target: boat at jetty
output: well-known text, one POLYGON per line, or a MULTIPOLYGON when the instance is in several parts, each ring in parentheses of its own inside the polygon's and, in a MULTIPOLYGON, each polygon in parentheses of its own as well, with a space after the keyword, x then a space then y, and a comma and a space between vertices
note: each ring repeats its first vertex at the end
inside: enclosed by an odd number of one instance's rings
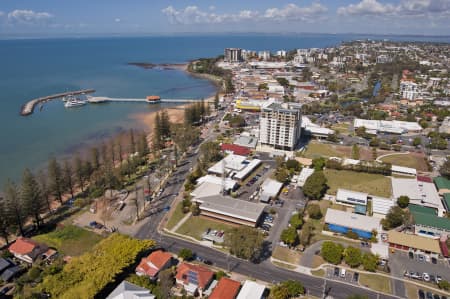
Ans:
POLYGON ((161 101, 161 100, 160 96, 154 95, 150 95, 152 96, 147 96, 146 99, 148 103, 160 103, 161 101))
POLYGON ((64 103, 65 101, 64 107, 69 108, 83 106, 87 104, 87 101, 82 99, 82 98, 74 96, 75 95, 69 95, 63 98, 64 103))

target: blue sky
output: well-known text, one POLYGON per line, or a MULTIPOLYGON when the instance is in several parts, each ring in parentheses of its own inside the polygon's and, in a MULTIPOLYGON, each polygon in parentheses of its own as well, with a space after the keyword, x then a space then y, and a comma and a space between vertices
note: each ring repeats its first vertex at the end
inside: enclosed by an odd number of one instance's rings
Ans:
POLYGON ((0 0, 0 36, 28 35, 117 34, 158 34, 194 32, 202 33, 217 32, 260 32, 267 33, 290 32, 332 33, 416 34, 433 35, 450 35, 450 0, 342 0, 338 1, 326 0, 277 1, 259 0, 186 1, 176 0, 47 0, 0 0))

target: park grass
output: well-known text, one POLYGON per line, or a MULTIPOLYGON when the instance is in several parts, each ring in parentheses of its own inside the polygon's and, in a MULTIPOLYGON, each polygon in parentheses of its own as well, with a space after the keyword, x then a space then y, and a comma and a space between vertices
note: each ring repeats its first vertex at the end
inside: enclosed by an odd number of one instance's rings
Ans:
POLYGON ((423 157, 413 154, 393 154, 395 155, 391 155, 381 158, 382 161, 386 163, 392 163, 390 164, 401 166, 408 167, 416 169, 420 171, 428 171, 428 168, 425 161, 423 157))
POLYGON ((48 246, 56 248, 59 251, 66 255, 74 256, 78 256, 92 249, 97 243, 103 239, 103 237, 95 233, 73 225, 68 225, 63 227, 49 233, 35 236, 33 239, 39 242, 47 244, 48 246))
POLYGON ((221 230, 225 231, 229 230, 235 226, 218 221, 208 218, 200 216, 191 216, 187 221, 183 223, 180 228, 175 233, 192 237, 198 240, 201 240, 203 233, 209 228, 215 230, 221 230))
POLYGON ((390 197, 392 192, 391 189, 391 179, 380 174, 374 174, 344 170, 325 169, 324 173, 327 179, 327 185, 330 187, 327 191, 328 194, 335 195, 338 188, 348 189, 354 191, 365 192, 373 195, 385 197, 390 197))
POLYGON ((183 205, 181 200, 176 206, 168 221, 166 225, 166 228, 170 230, 178 224, 185 215, 183 212, 183 205))
POLYGON ((338 123, 331 126, 331 129, 336 130, 337 130, 342 134, 348 134, 350 133, 349 129, 351 124, 343 122, 345 123, 338 123))
POLYGON ((297 268, 291 265, 287 264, 286 264, 282 262, 272 261, 272 265, 273 264, 278 267, 283 268, 290 270, 293 270, 297 268))
POLYGON ((326 276, 325 275, 325 271, 323 269, 319 269, 317 270, 311 270, 311 274, 315 276, 322 277, 326 276))
POLYGON ((391 292, 392 294, 391 280, 387 277, 382 276, 374 274, 369 274, 361 273, 359 277, 359 280, 360 284, 368 287, 373 290, 390 294, 391 292))
POLYGON ((272 253, 272 257, 278 260, 293 264, 299 264, 301 257, 301 253, 298 252, 285 247, 277 246, 276 246, 274 251, 272 253))

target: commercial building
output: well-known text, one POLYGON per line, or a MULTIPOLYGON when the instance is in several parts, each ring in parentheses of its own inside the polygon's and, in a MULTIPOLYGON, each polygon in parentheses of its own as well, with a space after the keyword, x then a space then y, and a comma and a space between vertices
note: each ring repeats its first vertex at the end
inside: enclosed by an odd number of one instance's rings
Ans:
POLYGON ((303 187, 305 183, 309 176, 310 176, 314 173, 315 169, 313 168, 305 168, 307 167, 303 168, 302 169, 300 173, 297 178, 297 184, 299 187, 303 187))
POLYGON ((424 253, 428 253, 441 254, 441 250, 438 239, 432 239, 425 237, 412 234, 408 234, 392 230, 388 232, 388 239, 389 247, 393 249, 397 249, 407 251, 419 251, 424 253))
POLYGON ((328 209, 325 218, 325 222, 328 226, 328 230, 344 234, 350 231, 355 232, 360 238, 370 239, 372 236, 372 230, 381 231, 380 220, 379 218, 372 217, 336 210, 332 209, 328 209))
POLYGON ((415 100, 419 95, 419 89, 417 83, 416 83, 409 81, 403 81, 403 79, 400 83, 400 93, 402 98, 407 99, 411 101, 415 100))
POLYGON ((259 51, 258 54, 258 58, 264 60, 269 60, 271 56, 270 51, 259 51))
POLYGON ((416 178, 406 179, 401 178, 397 178, 391 177, 392 185, 392 190, 394 199, 397 199, 401 196, 408 196, 411 204, 435 209, 439 217, 443 217, 445 213, 445 209, 434 184, 428 180, 420 177, 416 178))
POLYGON ((263 145, 270 145, 277 149, 288 150, 294 150, 301 136, 301 105, 293 103, 286 103, 282 104, 276 103, 272 103, 272 104, 262 109, 260 121, 260 143, 263 145))
POLYGON ((361 205, 366 206, 367 204, 368 194, 366 193, 358 192, 339 188, 337 192, 336 199, 337 202, 354 205, 361 205))
POLYGON ((265 205, 232 198, 227 196, 218 195, 200 198, 193 198, 193 201, 199 204, 201 215, 236 224, 256 227, 264 211, 265 205))
POLYGON ((280 191, 283 185, 283 184, 275 180, 268 178, 261 184, 260 197, 260 201, 266 203, 270 201, 270 199, 272 199, 276 198, 280 191))
POLYGON ((255 281, 246 280, 239 293, 236 299, 260 299, 264 298, 264 295, 266 291, 266 287, 264 285, 254 282, 255 281))
POLYGON ((244 180, 249 175, 263 162, 258 159, 246 160, 248 159, 244 156, 232 154, 229 154, 223 159, 212 166, 208 169, 208 173, 217 175, 221 176, 224 175, 230 178, 240 181, 244 180))
POLYGON ((131 298, 148 299, 154 299, 157 297, 153 295, 152 295, 148 289, 144 288, 128 282, 127 281, 123 281, 105 298, 108 299, 127 299, 131 298))
POLYGON ((435 185, 438 191, 439 195, 443 196, 444 194, 449 193, 450 193, 450 180, 444 177, 440 176, 433 179, 435 185))
POLYGON ((415 176, 417 175, 417 171, 416 169, 402 166, 393 165, 392 164, 391 169, 392 174, 403 175, 411 176, 415 176))
POLYGON ((354 119, 354 129, 358 128, 363 127, 365 128, 367 133, 375 134, 380 133, 402 134, 407 133, 418 133, 422 131, 422 127, 416 122, 410 122, 393 120, 393 121, 376 120, 358 119, 354 119))
POLYGON ((226 48, 224 52, 224 58, 225 62, 240 62, 243 60, 242 53, 242 49, 238 48, 226 48))
POLYGON ((248 156, 251 152, 251 149, 250 149, 246 147, 234 144, 230 144, 224 143, 222 144, 221 145, 221 150, 228 154, 232 154, 244 156, 248 156))
POLYGON ((371 196, 373 216, 377 216, 384 217, 389 211, 392 207, 396 205, 396 200, 394 199, 381 197, 375 196, 371 196))
POLYGON ((310 119, 306 116, 302 116, 302 128, 304 129, 304 133, 311 136, 318 138, 326 138, 329 136, 334 134, 336 132, 333 130, 328 128, 322 127, 316 124, 312 123, 310 119))
POLYGON ((410 203, 409 208, 413 220, 414 226, 414 232, 418 235, 434 238, 438 238, 442 236, 450 235, 450 220, 446 217, 438 217, 435 209, 416 205, 410 203))

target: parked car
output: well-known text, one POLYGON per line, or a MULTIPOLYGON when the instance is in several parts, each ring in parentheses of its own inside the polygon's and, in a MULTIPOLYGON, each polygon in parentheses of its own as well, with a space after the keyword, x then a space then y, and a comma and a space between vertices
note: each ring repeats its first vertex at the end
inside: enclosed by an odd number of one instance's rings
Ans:
POLYGON ((425 282, 426 280, 426 282, 430 281, 430 275, 427 273, 423 273, 422 277, 425 282))
POLYGON ((430 292, 426 292, 426 299, 433 299, 432 293, 430 292))
POLYGON ((418 298, 421 299, 425 299, 425 292, 423 290, 419 289, 418 292, 418 298))
POLYGON ((346 276, 346 270, 347 269, 343 268, 340 273, 340 277, 345 278, 346 276))
POLYGON ((435 294, 433 295, 433 299, 441 299, 439 295, 435 294))
POLYGON ((14 286, 8 286, 4 287, 0 292, 1 297, 2 296, 7 294, 13 287, 14 286))
POLYGON ((358 282, 359 278, 359 273, 357 272, 356 271, 353 275, 353 280, 354 282, 358 282))
POLYGON ((339 276, 340 270, 338 267, 335 267, 334 270, 334 276, 339 276))

